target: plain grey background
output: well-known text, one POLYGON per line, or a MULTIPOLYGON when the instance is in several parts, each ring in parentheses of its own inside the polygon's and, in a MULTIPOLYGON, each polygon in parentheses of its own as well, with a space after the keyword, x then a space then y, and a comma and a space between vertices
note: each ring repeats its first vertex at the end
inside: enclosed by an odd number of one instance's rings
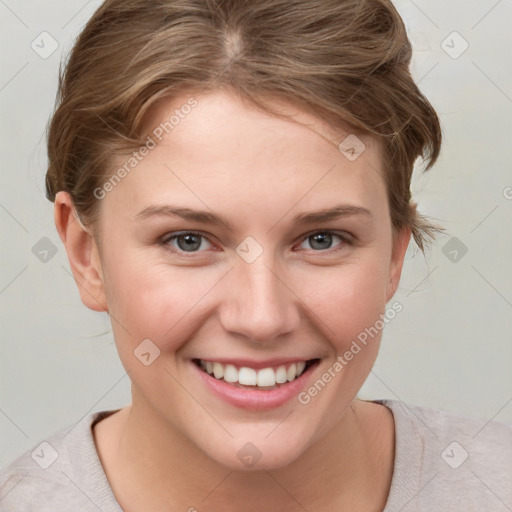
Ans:
MULTIPOLYGON (((445 138, 441 157, 436 167, 424 174, 419 161, 412 184, 413 198, 419 202, 419 210, 446 226, 448 234, 440 237, 425 258, 410 245, 396 299, 403 305, 403 311, 385 328, 379 358, 359 396, 365 399, 392 398, 475 417, 512 423, 512 123, 512 36, 508 26, 512 17, 511 0, 398 0, 394 3, 403 17, 414 47, 413 76, 439 113, 445 138)), ((46 166, 45 129, 55 101, 59 63, 101 1, 55 0, 51 2, 0 0, 1 44, 0 98, 2 113, 1 133, 0 216, 2 243, 0 278, 1 351, 0 356, 0 463, 1 467, 57 430, 72 425, 91 412, 121 407, 131 402, 129 380, 117 356, 107 314, 90 311, 81 303, 65 251, 54 226, 53 205, 43 195, 46 166)))

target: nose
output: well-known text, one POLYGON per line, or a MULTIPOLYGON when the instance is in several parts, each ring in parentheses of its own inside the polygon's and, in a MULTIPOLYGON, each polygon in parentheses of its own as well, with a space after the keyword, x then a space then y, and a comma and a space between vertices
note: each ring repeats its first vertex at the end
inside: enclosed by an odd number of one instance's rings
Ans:
POLYGON ((226 332, 242 335, 253 341, 260 342, 268 342, 297 329, 300 323, 300 302, 287 278, 286 273, 281 268, 272 263, 271 259, 263 255, 251 264, 239 259, 226 282, 226 293, 221 308, 220 321, 226 332))

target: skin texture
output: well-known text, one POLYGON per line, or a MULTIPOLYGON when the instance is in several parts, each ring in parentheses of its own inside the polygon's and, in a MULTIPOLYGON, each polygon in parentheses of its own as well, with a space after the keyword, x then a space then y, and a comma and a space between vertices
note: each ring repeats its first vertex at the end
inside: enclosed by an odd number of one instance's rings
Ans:
MULTIPOLYGON (((280 99, 273 102, 301 124, 259 112, 233 94, 220 92, 194 95, 199 104, 100 201, 100 233, 94 237, 75 220, 69 194, 60 191, 55 202, 55 220, 84 304, 95 311, 109 311, 119 356, 132 382, 133 404, 97 424, 94 431, 98 452, 113 490, 124 511, 151 510, 313 510, 383 510, 389 490, 394 458, 394 423, 389 409, 355 398, 375 362, 381 338, 381 331, 306 406, 293 399, 278 408, 264 411, 242 410, 212 395, 191 369, 190 358, 236 357, 257 360, 279 357, 322 358, 306 387, 310 387, 347 350, 360 333, 380 319, 397 288, 411 230, 398 232, 394 245, 386 191, 381 168, 381 145, 368 135, 357 135, 367 148, 352 162, 336 147, 351 131, 333 130, 308 112, 280 99), (150 205, 167 204, 209 211, 226 218, 232 229, 167 216, 136 221, 136 214, 150 205), (302 226, 292 222, 295 214, 320 210, 344 203, 368 208, 372 217, 353 216, 302 226), (160 349, 160 355, 147 367, 133 353, 143 339, 149 339, 160 349), (204 236, 190 253, 182 238, 158 244, 165 234, 197 230, 204 236), (250 235, 264 252, 249 264, 235 250, 250 235), (236 455, 250 441, 263 455, 257 465, 248 469, 236 455), (329 229, 346 234, 352 245, 335 235, 323 245, 310 236, 329 229)), ((185 94, 157 106, 147 121, 148 133, 193 95, 185 94)))

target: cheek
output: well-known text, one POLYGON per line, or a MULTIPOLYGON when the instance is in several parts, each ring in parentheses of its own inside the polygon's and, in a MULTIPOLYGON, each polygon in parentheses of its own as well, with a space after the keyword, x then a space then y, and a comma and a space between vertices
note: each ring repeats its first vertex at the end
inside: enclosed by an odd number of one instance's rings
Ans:
POLYGON ((108 298, 110 315, 117 320, 117 333, 124 341, 119 348, 125 351, 147 338, 151 339, 164 351, 175 351, 182 345, 186 336, 193 333, 200 314, 202 301, 210 290, 213 290, 222 276, 217 272, 210 269, 195 267, 174 267, 167 263, 151 262, 144 258, 130 258, 126 257, 111 269, 109 280, 108 298))
POLYGON ((303 275, 297 293, 308 307, 311 319, 318 325, 323 327, 323 333, 337 345, 342 348, 366 328, 374 324, 386 308, 386 283, 387 275, 384 258, 361 258, 360 261, 323 271, 312 271, 303 275))
MULTIPOLYGON (((190 339, 214 313, 215 307, 220 306, 216 298, 229 296, 236 285, 232 274, 223 279, 227 269, 212 266, 200 267, 173 266, 169 263, 151 261, 135 252, 125 251, 123 257, 112 260, 116 263, 108 266, 108 284, 107 297, 120 352, 133 353, 134 348, 146 338, 154 341, 163 352, 174 352, 190 339)), ((335 266, 299 266, 289 270, 283 269, 283 279, 294 293, 286 293, 286 287, 282 288, 284 295, 283 300, 293 301, 304 318, 302 328, 307 328, 312 325, 316 331, 330 341, 339 354, 366 328, 374 324, 385 308, 386 271, 385 258, 370 250, 359 256, 335 266)))

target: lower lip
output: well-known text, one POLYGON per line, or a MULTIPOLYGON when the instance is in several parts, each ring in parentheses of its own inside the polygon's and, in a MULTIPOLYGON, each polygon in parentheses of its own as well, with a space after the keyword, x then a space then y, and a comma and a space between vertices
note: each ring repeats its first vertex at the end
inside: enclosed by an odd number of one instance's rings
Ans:
POLYGON ((264 410, 279 407, 291 399, 297 396, 304 387, 311 374, 320 362, 318 361, 313 364, 299 377, 293 381, 281 384, 277 388, 270 390, 261 390, 256 387, 253 389, 236 387, 222 380, 218 380, 200 369, 195 363, 190 360, 190 363, 197 373, 199 377, 214 394, 230 404, 239 408, 255 410, 264 410))

